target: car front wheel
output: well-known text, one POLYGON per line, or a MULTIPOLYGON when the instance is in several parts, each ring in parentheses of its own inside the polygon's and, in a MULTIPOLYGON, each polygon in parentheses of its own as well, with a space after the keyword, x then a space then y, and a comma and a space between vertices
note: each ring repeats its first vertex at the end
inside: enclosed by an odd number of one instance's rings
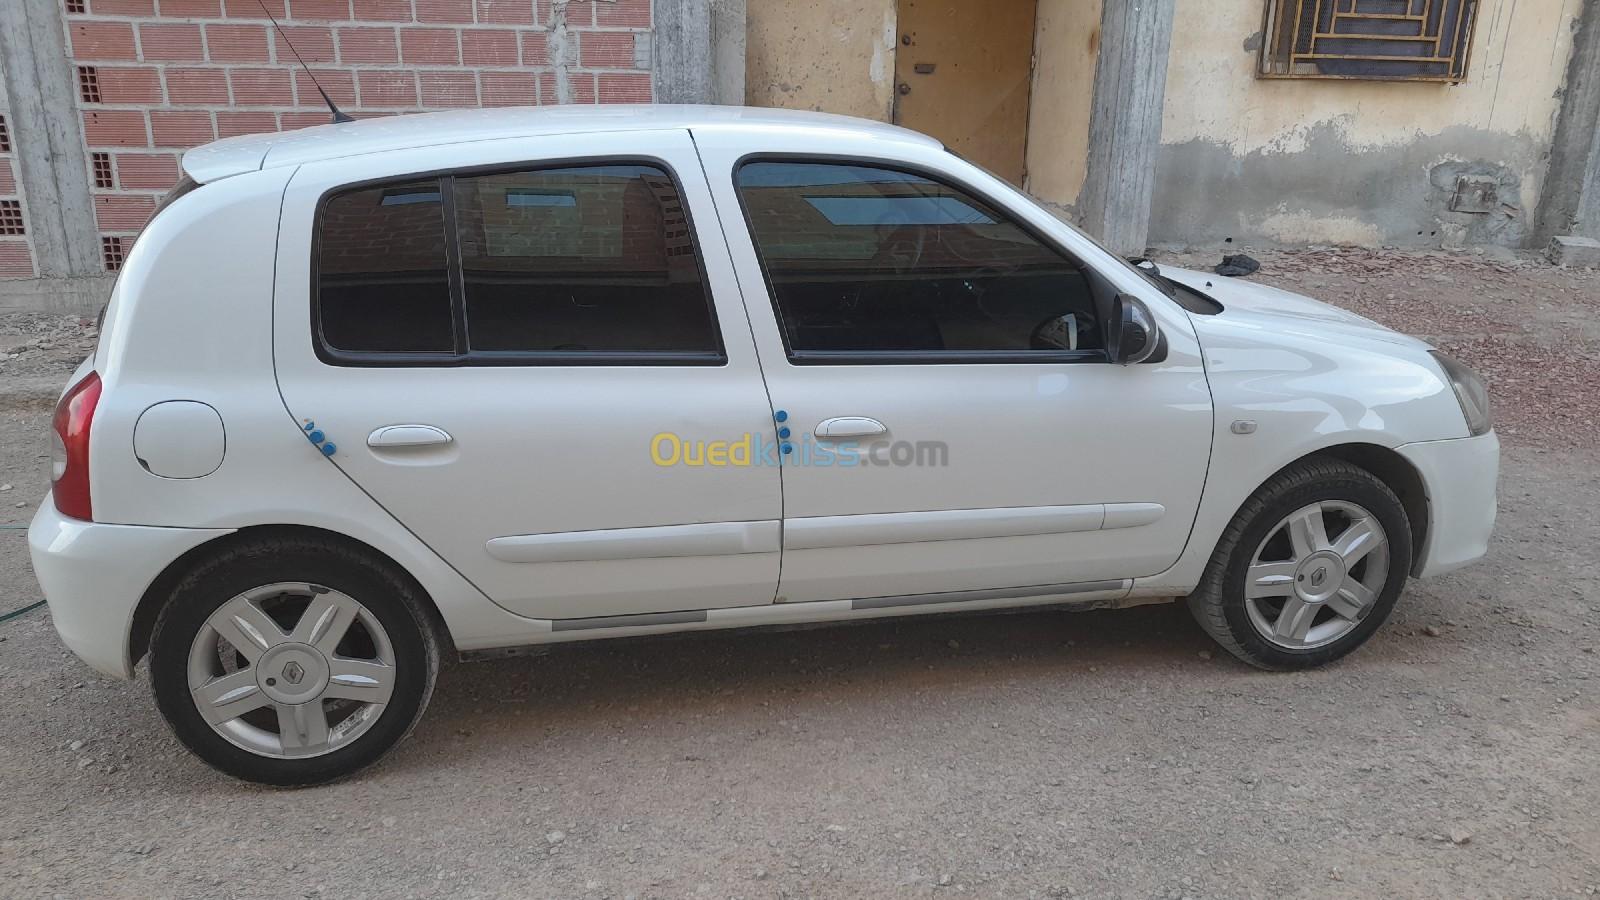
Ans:
POLYGON ((235 546, 204 562, 181 581, 154 628, 150 658, 153 687, 159 709, 184 744, 213 767, 241 778, 271 785, 305 785, 337 779, 374 762, 410 732, 427 704, 438 668, 439 651, 415 588, 387 567, 351 549, 297 538, 267 539, 235 546))
POLYGON ((1411 566, 1411 530, 1403 504, 1384 483, 1366 470, 1334 458, 1311 458, 1278 473, 1246 502, 1222 537, 1199 587, 1188 599, 1189 608, 1202 627, 1227 650, 1248 663, 1265 669, 1297 669, 1317 666, 1339 658, 1362 644, 1382 623, 1395 604, 1411 566))

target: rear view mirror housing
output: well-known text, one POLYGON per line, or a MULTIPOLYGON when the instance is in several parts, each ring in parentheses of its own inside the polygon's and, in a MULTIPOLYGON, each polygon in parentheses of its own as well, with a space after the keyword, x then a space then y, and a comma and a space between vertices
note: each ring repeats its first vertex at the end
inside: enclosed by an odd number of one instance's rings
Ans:
POLYGON ((1162 338, 1154 316, 1142 300, 1128 294, 1119 294, 1112 300, 1112 314, 1108 323, 1106 346, 1112 362, 1122 365, 1133 365, 1160 358, 1156 355, 1162 348, 1162 338))

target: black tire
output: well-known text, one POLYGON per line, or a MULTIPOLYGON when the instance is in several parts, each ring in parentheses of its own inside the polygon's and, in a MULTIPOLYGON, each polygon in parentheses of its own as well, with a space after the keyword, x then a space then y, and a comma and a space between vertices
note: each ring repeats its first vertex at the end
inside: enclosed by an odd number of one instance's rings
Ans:
POLYGON ((1199 585, 1186 601, 1198 624, 1226 650, 1248 664, 1267 670, 1295 670, 1321 666, 1346 655, 1364 643, 1389 615, 1408 577, 1412 558, 1412 531, 1403 504, 1388 486, 1365 469, 1333 457, 1310 457, 1279 472, 1247 500, 1222 535, 1199 585), (1256 550, 1286 516, 1305 506, 1318 501, 1343 501, 1363 507, 1377 518, 1388 538, 1389 572, 1373 606, 1351 631, 1328 644, 1312 649, 1290 649, 1268 641, 1252 624, 1245 603, 1246 572, 1256 550))
POLYGON ((393 567, 351 547, 306 536, 273 536, 237 543, 205 559, 179 581, 153 627, 150 655, 151 680, 157 707, 182 743, 213 768, 245 780, 273 786, 300 786, 330 782, 371 765, 406 737, 417 724, 432 694, 441 656, 437 638, 417 587, 393 567), (230 599, 253 588, 280 582, 306 582, 343 592, 368 609, 387 633, 394 652, 395 682, 393 692, 375 723, 349 744, 319 756, 288 758, 265 756, 244 749, 221 736, 204 720, 191 697, 187 673, 191 645, 211 614, 230 599))

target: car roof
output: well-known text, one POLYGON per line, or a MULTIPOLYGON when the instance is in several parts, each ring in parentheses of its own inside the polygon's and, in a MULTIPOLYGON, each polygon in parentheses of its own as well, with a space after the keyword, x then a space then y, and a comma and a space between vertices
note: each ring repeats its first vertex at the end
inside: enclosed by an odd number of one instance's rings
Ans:
POLYGON ((909 130, 866 119, 797 110, 718 106, 635 104, 474 109, 369 118, 348 123, 322 125, 291 131, 232 137, 189 150, 182 158, 183 171, 196 182, 206 183, 246 172, 377 152, 497 139, 546 135, 718 127, 752 132, 842 130, 903 142, 939 145, 931 138, 909 130))

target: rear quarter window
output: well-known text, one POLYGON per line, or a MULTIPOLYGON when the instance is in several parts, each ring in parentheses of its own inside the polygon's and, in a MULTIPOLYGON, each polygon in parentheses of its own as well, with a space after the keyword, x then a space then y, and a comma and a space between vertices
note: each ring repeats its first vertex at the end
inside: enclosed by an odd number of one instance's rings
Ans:
POLYGON ((323 342, 333 350, 359 352, 448 353, 454 350, 444 207, 437 179, 349 191, 332 197, 323 208, 317 256, 320 330, 323 342))

